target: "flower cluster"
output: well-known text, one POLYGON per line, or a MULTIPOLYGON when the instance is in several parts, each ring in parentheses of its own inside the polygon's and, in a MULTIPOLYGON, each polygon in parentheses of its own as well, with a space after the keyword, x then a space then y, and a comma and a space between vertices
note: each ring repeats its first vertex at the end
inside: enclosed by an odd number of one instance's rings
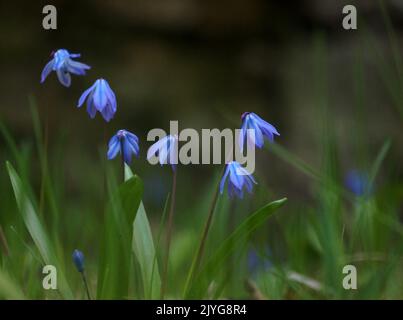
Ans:
MULTIPOLYGON (((270 142, 274 141, 274 135, 280 135, 275 127, 261 118, 257 114, 250 112, 244 112, 241 117, 242 123, 239 138, 239 145, 241 152, 243 150, 245 142, 257 146, 258 148, 262 148, 264 144, 264 137, 268 138, 270 142)), ((253 186, 256 182, 251 174, 236 161, 231 161, 226 166, 223 177, 220 182, 220 188, 219 188, 221 195, 224 191, 224 187, 227 180, 228 192, 230 197, 235 196, 243 199, 243 190, 246 189, 250 193, 252 192, 253 186)))
MULTIPOLYGON (((77 107, 80 108, 86 103, 88 113, 91 119, 95 118, 97 112, 100 113, 106 122, 111 121, 117 111, 117 101, 116 96, 109 84, 104 78, 99 78, 87 89, 79 96, 77 107)), ((47 63, 42 72, 41 77, 41 83, 43 83, 50 73, 55 71, 61 84, 67 87, 71 86, 71 74, 78 75, 85 75, 86 71, 90 69, 89 65, 73 60, 79 58, 81 54, 74 54, 65 49, 59 49, 52 56, 52 60, 47 63)), ((253 112, 245 112, 241 117, 242 123, 238 143, 242 153, 245 143, 251 145, 253 144, 259 148, 263 147, 265 138, 272 142, 274 139, 274 134, 280 136, 276 128, 253 112)), ((256 182, 252 175, 236 161, 232 161, 226 164, 225 170, 220 183, 219 190, 222 195, 226 183, 230 197, 235 196, 242 198, 244 193, 245 188, 250 194, 256 182)), ((122 159, 126 164, 130 164, 133 156, 139 157, 139 139, 135 134, 123 129, 118 131, 109 141, 107 155, 107 159, 114 159, 119 153, 122 157, 122 159)), ((161 165, 170 164, 175 172, 176 168, 176 153, 178 146, 178 136, 168 135, 155 143, 148 149, 147 158, 157 157, 158 161, 161 165)), ((80 256, 76 253, 76 257, 80 256)))

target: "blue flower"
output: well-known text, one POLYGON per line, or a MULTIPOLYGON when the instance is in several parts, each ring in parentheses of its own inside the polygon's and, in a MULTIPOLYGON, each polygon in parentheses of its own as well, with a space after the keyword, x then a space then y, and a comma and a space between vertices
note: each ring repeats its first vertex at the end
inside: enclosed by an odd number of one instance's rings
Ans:
POLYGON ((119 154, 122 154, 124 162, 128 164, 131 164, 132 155, 138 156, 139 152, 139 141, 138 137, 134 134, 126 130, 120 130, 109 140, 109 147, 107 155, 108 159, 110 160, 114 158, 119 154))
POLYGON ((220 183, 220 192, 222 195, 224 188, 225 184, 228 177, 228 192, 231 197, 236 196, 243 199, 243 190, 245 186, 247 190, 250 194, 253 188, 253 184, 257 184, 252 175, 236 161, 230 161, 226 166, 225 171, 220 183))
POLYGON ((80 251, 76 249, 73 253, 72 256, 73 262, 75 265, 78 271, 82 273, 84 270, 84 254, 80 251))
POLYGON ((60 82, 63 86, 69 87, 71 83, 71 78, 70 73, 78 75, 85 75, 87 70, 91 67, 81 62, 74 61, 73 58, 78 58, 82 55, 78 54, 69 53, 66 49, 58 49, 53 55, 53 59, 48 62, 44 68, 41 75, 41 83, 43 83, 51 71, 55 71, 60 82))
POLYGON ((259 270, 266 271, 268 271, 273 265, 270 259, 271 257, 271 253, 269 248, 267 247, 265 251, 266 252, 260 252, 253 248, 251 248, 248 252, 247 261, 248 269, 251 274, 256 275, 259 270))
POLYGON ((368 174, 365 173, 357 170, 352 170, 347 173, 347 174, 345 178, 345 184, 348 189, 357 196, 362 196, 370 194, 372 190, 371 189, 369 178, 368 174))
POLYGON ((176 165, 178 161, 177 159, 178 143, 178 137, 175 135, 167 135, 155 143, 148 149, 147 156, 147 160, 149 160, 155 156, 158 157, 158 161, 161 165, 166 164, 170 164, 175 171, 176 169, 176 165))
POLYGON ((246 139, 249 143, 255 144, 258 148, 262 148, 264 144, 264 136, 268 138, 270 141, 274 141, 274 135, 280 135, 274 126, 267 122, 261 118, 257 114, 250 112, 245 112, 242 116, 242 124, 240 133, 239 138, 239 142, 240 150, 243 151, 244 144, 246 139), (251 132, 247 130, 255 130, 251 132))
POLYGON ((114 93, 110 87, 107 81, 101 78, 95 81, 95 82, 89 89, 85 90, 79 99, 78 103, 78 107, 81 107, 87 99, 87 111, 91 118, 95 117, 97 110, 101 113, 104 119, 108 122, 112 119, 117 109, 117 104, 116 97, 114 93))

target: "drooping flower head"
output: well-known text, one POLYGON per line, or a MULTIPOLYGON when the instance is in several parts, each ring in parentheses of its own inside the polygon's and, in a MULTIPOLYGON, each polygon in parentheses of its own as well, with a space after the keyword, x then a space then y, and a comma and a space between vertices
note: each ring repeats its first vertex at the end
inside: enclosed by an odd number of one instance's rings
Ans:
POLYGON ((76 267, 78 271, 82 273, 84 270, 84 254, 80 251, 76 249, 73 253, 72 256, 73 262, 76 267))
POLYGON ((101 79, 96 80, 94 84, 89 88, 85 90, 79 99, 78 103, 78 107, 81 107, 87 99, 87 111, 92 119, 95 117, 97 111, 101 113, 105 121, 109 122, 113 117, 117 109, 117 104, 116 97, 114 93, 106 80, 101 78, 101 79))
POLYGON ((230 161, 226 166, 225 171, 221 180, 220 185, 220 193, 223 194, 225 184, 228 179, 227 185, 228 193, 230 197, 236 196, 243 199, 243 189, 245 188, 250 194, 253 188, 253 184, 257 184, 252 175, 236 161, 230 161))
POLYGON ((247 143, 255 144, 258 148, 262 148, 264 144, 264 137, 268 138, 270 141, 274 141, 274 135, 280 135, 274 126, 267 122, 261 118, 257 114, 250 112, 246 112, 241 115, 242 123, 239 139, 240 150, 243 151, 245 140, 246 139, 247 143), (248 131, 252 129, 254 131, 248 131))
POLYGON ((134 134, 126 130, 121 129, 109 140, 109 147, 107 155, 108 159, 110 160, 114 158, 119 154, 122 154, 123 159, 126 164, 131 164, 132 154, 138 157, 139 151, 139 141, 138 137, 134 134))
POLYGON ((347 174, 345 178, 345 184, 348 189, 357 196, 362 196, 367 195, 371 193, 372 189, 370 185, 369 176, 364 172, 357 170, 352 170, 347 173, 347 174))
POLYGON ((86 75, 86 70, 90 69, 90 66, 80 62, 73 60, 73 58, 78 58, 82 55, 78 54, 69 53, 66 49, 58 49, 53 55, 53 59, 48 62, 44 68, 41 75, 41 83, 43 83, 51 71, 55 71, 59 80, 61 84, 67 87, 71 85, 71 74, 80 75, 86 75))
POLYGON ((151 159, 156 156, 160 165, 166 164, 170 164, 175 171, 176 169, 176 165, 178 161, 177 157, 178 145, 178 135, 167 135, 159 140, 155 143, 148 149, 147 156, 147 160, 151 159))

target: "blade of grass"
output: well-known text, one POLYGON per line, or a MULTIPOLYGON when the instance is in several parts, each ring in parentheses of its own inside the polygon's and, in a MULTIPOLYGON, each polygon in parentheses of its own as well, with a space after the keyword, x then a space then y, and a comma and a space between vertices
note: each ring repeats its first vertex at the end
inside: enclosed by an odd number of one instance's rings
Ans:
MULTIPOLYGON (((161 237, 162 235, 163 227, 166 220, 166 217, 167 211, 170 195, 168 194, 164 207, 160 225, 159 227, 157 239, 157 243, 154 256, 152 270, 150 285, 150 290, 151 290, 152 290, 152 286, 153 282, 155 269, 157 266, 157 255, 159 250, 161 237)), ((153 296, 151 291, 149 293, 149 297, 153 296)))
POLYGON ((53 184, 50 173, 48 164, 47 145, 44 145, 44 139, 42 133, 41 123, 38 112, 37 108, 36 103, 32 95, 29 99, 29 101, 33 123, 38 155, 39 157, 41 168, 41 195, 40 202, 39 206, 41 211, 39 212, 42 216, 45 204, 46 199, 49 203, 50 210, 52 214, 52 233, 53 241, 57 241, 57 236, 59 228, 59 211, 54 190, 53 184))
POLYGON ((370 172, 369 180, 370 186, 373 186, 374 181, 385 158, 389 150, 391 145, 391 141, 390 140, 386 140, 382 146, 376 157, 371 169, 370 172))
POLYGON ((40 253, 44 263, 56 266, 58 271, 58 290, 63 297, 71 300, 73 296, 63 273, 63 269, 59 263, 55 253, 55 251, 43 226, 38 217, 35 209, 25 192, 22 181, 11 164, 7 162, 7 168, 14 192, 18 208, 26 226, 34 242, 40 253))

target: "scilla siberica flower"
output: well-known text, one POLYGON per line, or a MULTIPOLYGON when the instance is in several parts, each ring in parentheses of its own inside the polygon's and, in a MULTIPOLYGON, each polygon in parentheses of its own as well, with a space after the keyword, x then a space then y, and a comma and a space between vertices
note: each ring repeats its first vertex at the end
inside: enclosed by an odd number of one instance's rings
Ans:
POLYGON ((147 156, 147 161, 156 156, 160 165, 166 164, 170 164, 175 171, 176 169, 176 165, 178 161, 177 157, 178 145, 178 137, 175 135, 167 135, 155 143, 148 149, 147 156))
POLYGON ((126 164, 131 164, 132 155, 138 156, 139 152, 139 141, 138 137, 134 134, 126 130, 120 130, 109 140, 109 147, 108 151, 107 156, 109 160, 115 158, 118 154, 122 154, 123 159, 126 164))
POLYGON ((80 251, 76 249, 73 253, 72 256, 73 262, 76 267, 78 271, 82 273, 84 270, 84 254, 80 251))
POLYGON ((78 103, 78 107, 81 107, 87 99, 87 111, 90 117, 94 118, 98 110, 101 113, 105 121, 109 122, 113 117, 117 109, 117 104, 116 97, 114 93, 106 80, 101 78, 101 79, 96 80, 94 84, 89 88, 85 90, 79 99, 78 103))
POLYGON ((372 192, 372 188, 371 188, 369 176, 364 172, 357 170, 352 170, 347 173, 347 174, 345 178, 345 184, 348 189, 357 196, 361 196, 368 195, 372 192))
POLYGON ((246 112, 241 116, 242 120, 242 124, 240 133, 239 138, 239 142, 240 150, 243 151, 245 140, 249 143, 255 144, 258 148, 262 148, 264 144, 264 137, 267 137, 270 141, 274 141, 274 135, 280 135, 274 126, 267 122, 261 118, 257 114, 250 112, 246 112), (248 130, 253 130, 252 132, 248 130))
POLYGON ((87 70, 91 67, 81 62, 74 61, 73 58, 78 58, 82 55, 78 54, 69 53, 66 49, 58 49, 53 55, 53 59, 47 63, 42 72, 41 77, 41 83, 43 83, 51 71, 55 71, 60 82, 63 86, 69 87, 71 83, 71 77, 70 73, 78 75, 85 75, 87 70))
POLYGON ((257 184, 252 175, 236 161, 230 161, 226 166, 225 171, 220 183, 220 193, 223 194, 225 184, 227 180, 228 190, 230 197, 236 196, 243 199, 243 189, 245 188, 250 194, 253 188, 253 184, 257 184))

